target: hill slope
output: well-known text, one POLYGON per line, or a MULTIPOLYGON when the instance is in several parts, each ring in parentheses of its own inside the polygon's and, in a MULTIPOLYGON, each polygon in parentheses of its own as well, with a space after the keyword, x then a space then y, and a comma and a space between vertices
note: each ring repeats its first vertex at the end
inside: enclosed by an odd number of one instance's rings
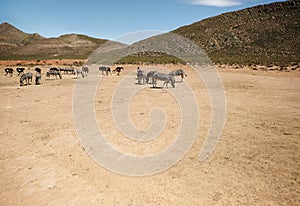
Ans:
MULTIPOLYGON (((213 61, 219 63, 236 63, 247 64, 251 63, 260 64, 286 64, 292 62, 300 62, 300 0, 293 0, 289 1, 273 3, 249 8, 233 12, 227 13, 200 21, 171 31, 194 41, 198 45, 203 48, 213 61)), ((84 35, 72 34, 63 35, 57 38, 45 38, 37 34, 28 34, 21 31, 6 22, 0 25, 0 59, 21 59, 86 58, 97 48, 108 40, 92 38, 84 35)), ((163 59, 172 62, 168 57, 163 59)), ((149 61, 147 58, 141 61, 149 61)), ((152 58, 151 62, 156 60, 152 58)))
POLYGON ((300 0, 294 1, 278 2, 270 4, 258 6, 224 14, 197 22, 190 25, 181 27, 172 32, 183 36, 196 42, 196 44, 205 50, 214 62, 225 63, 255 63, 268 64, 273 63, 278 64, 282 64, 300 60, 300 0))
POLYGON ((2 23, 0 26, 0 59, 42 59, 65 58, 86 58, 97 48, 102 44, 106 42, 107 40, 92 38, 84 35, 72 34, 63 35, 57 38, 45 38, 37 34, 28 34, 23 32, 11 25, 7 23, 2 23))

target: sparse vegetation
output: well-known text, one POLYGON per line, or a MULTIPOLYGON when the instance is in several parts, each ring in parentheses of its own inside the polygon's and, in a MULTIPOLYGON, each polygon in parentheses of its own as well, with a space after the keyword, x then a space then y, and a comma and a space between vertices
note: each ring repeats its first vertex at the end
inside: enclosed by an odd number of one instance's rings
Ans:
POLYGON ((178 58, 173 56, 161 53, 155 52, 143 52, 145 53, 140 53, 133 55, 127 56, 123 58, 116 62, 118 64, 143 64, 141 63, 152 64, 154 63, 159 64, 165 64, 169 63, 178 64, 184 64, 185 62, 178 58))
POLYGON ((280 2, 248 8, 243 10, 227 13, 200 21, 187 26, 182 27, 172 32, 183 36, 193 41, 207 52, 208 56, 216 63, 230 63, 247 64, 251 63, 260 64, 273 64, 282 65, 300 61, 300 28, 299 24, 300 14, 300 1, 288 1, 284 2, 280 2))
MULTIPOLYGON (((215 17, 209 18, 175 30, 173 32, 189 39, 193 41, 205 51, 209 57, 214 63, 237 64, 264 64, 285 65, 294 62, 300 62, 300 28, 299 24, 300 14, 300 1, 291 0, 291 1, 280 2, 258 6, 224 14, 215 17)), ((57 38, 45 38, 37 34, 27 34, 19 30, 7 23, 0 24, 0 60, 28 60, 71 59, 86 59, 101 45, 108 41, 77 34, 71 34, 63 35, 57 38)), ((151 63, 158 63, 162 64, 167 63, 184 63, 183 61, 167 54, 148 52, 129 56, 120 59, 117 63, 128 64, 151 63)))

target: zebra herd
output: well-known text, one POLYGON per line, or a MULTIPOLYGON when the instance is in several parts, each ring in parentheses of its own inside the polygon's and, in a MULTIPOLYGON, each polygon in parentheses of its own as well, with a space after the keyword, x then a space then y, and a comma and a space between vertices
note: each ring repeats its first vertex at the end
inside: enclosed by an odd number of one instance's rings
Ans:
MULTIPOLYGON (((141 85, 146 84, 152 84, 153 88, 157 88, 157 84, 158 80, 162 81, 164 82, 162 87, 166 86, 168 89, 168 87, 169 82, 174 89, 175 86, 175 76, 180 76, 181 78, 181 82, 183 81, 184 77, 188 76, 187 75, 183 69, 174 70, 167 74, 165 73, 154 71, 150 71, 146 72, 141 69, 138 66, 137 71, 137 77, 138 83, 136 83, 141 85)), ((118 76, 123 69, 125 68, 121 67, 117 67, 112 71, 110 67, 108 66, 100 66, 98 71, 102 72, 102 75, 106 74, 107 76, 112 73, 111 72, 116 72, 118 76)))
POLYGON ((159 80, 164 82, 162 88, 166 85, 167 89, 168 87, 169 82, 174 89, 175 87, 175 76, 181 76, 181 82, 183 81, 184 77, 188 76, 187 75, 184 70, 181 69, 172 71, 169 74, 155 71, 151 71, 147 72, 144 71, 138 67, 137 70, 137 76, 138 84, 152 84, 153 86, 153 88, 157 88, 157 81, 159 80))
MULTIPOLYGON (((62 79, 62 74, 68 74, 75 75, 75 79, 76 79, 80 76, 83 78, 87 77, 88 72, 89 74, 89 68, 85 65, 80 68, 75 69, 73 68, 59 68, 53 67, 49 69, 46 73, 46 77, 50 78, 53 77, 57 78, 62 79)), ((24 73, 25 69, 26 68, 16 68, 17 73, 18 71, 18 76, 20 76, 20 86, 24 86, 26 81, 26 85, 30 85, 32 82, 33 74, 30 72, 24 73)), ((110 67, 104 66, 100 66, 98 71, 102 71, 102 75, 105 71, 106 75, 112 74, 111 73, 111 72, 115 73, 120 76, 120 72, 125 69, 124 68, 119 66, 115 68, 115 69, 111 71, 110 67)), ((36 73, 35 76, 35 84, 38 85, 41 83, 42 76, 40 68, 35 68, 36 73)), ((12 68, 5 68, 4 70, 6 76, 10 74, 10 76, 13 76, 14 69, 12 68)))
MULTIPOLYGON (((137 70, 137 76, 138 84, 142 85, 145 84, 152 84, 153 88, 157 88, 157 84, 158 80, 163 82, 162 89, 165 85, 168 88, 169 83, 174 89, 175 85, 175 76, 181 76, 181 83, 187 75, 184 70, 180 69, 178 70, 174 70, 168 73, 164 73, 156 71, 150 71, 146 72, 138 67, 137 70)), ((89 72, 89 68, 87 66, 83 66, 77 69, 69 68, 59 68, 53 67, 49 69, 46 73, 46 77, 51 78, 51 76, 56 78, 62 79, 62 73, 67 74, 71 74, 75 75, 76 80, 80 76, 83 78, 85 78, 89 72)), ((32 83, 32 79, 34 75, 30 72, 24 73, 25 68, 16 68, 17 73, 18 71, 18 76, 20 76, 20 86, 23 86, 25 81, 27 86, 32 83)), ((119 66, 114 69, 111 72, 111 68, 107 66, 100 66, 98 71, 102 72, 102 75, 106 74, 107 76, 113 72, 119 75, 124 68, 119 66)), ((35 68, 35 84, 37 85, 41 84, 42 74, 40 68, 35 68)), ((13 68, 5 68, 5 75, 9 74, 12 76, 14 71, 13 68)))
MULTIPOLYGON (((51 76, 55 77, 57 80, 57 78, 62 79, 62 73, 67 74, 71 74, 75 75, 75 78, 78 78, 78 75, 80 75, 84 78, 87 77, 87 72, 88 74, 89 70, 87 66, 83 66, 83 67, 79 69, 69 68, 59 68, 53 67, 49 69, 46 73, 46 77, 51 78, 51 76)), ((29 85, 32 83, 33 74, 30 72, 24 73, 25 69, 26 68, 16 68, 17 73, 18 71, 18 76, 20 76, 20 86, 24 86, 26 81, 26 85, 29 85)), ((41 70, 40 68, 36 67, 35 70, 35 84, 37 85, 41 84, 42 75, 41 70)), ((14 69, 12 68, 4 68, 5 74, 6 77, 8 75, 13 76, 14 69)))

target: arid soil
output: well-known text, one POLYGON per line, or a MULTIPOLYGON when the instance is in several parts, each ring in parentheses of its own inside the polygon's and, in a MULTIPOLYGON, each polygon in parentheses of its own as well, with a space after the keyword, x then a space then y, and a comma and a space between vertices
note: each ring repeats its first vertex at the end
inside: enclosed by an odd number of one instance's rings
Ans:
MULTIPOLYGON (((219 69, 226 94, 227 112, 224 130, 220 140, 212 155, 202 162, 197 159, 209 128, 211 117, 209 96, 204 85, 190 68, 184 67, 188 75, 184 81, 190 85, 197 99, 200 113, 200 125, 197 138, 192 147, 182 160, 166 171, 145 177, 132 177, 116 174, 100 166, 86 153, 77 136, 73 118, 72 102, 74 87, 77 81, 73 75, 63 75, 63 79, 47 78, 44 74, 50 66, 42 67, 42 85, 19 86, 19 78, 15 72, 12 77, 4 75, 3 64, 0 70, 0 199, 0 205, 56 205, 206 205, 300 205, 300 199, 300 88, 300 71, 283 72, 273 71, 254 71, 246 68, 240 69, 219 69)), ((180 108, 167 91, 174 88, 152 89, 149 84, 133 98, 129 109, 131 119, 137 128, 144 129, 150 125, 148 113, 151 108, 157 106, 164 107, 168 122, 164 132, 154 142, 136 143, 123 136, 115 126, 111 113, 111 97, 118 84, 126 75, 135 70, 137 66, 124 65, 125 69, 120 75, 103 76, 95 97, 95 111, 99 126, 110 142, 124 152, 143 156, 154 154, 171 144, 180 124, 180 108)), ((159 65, 172 70, 180 67, 172 65, 159 65)), ((137 82, 132 75, 132 83, 137 82)), ((182 83, 175 83, 179 88, 182 83)), ((89 75, 84 81, 89 81, 89 75)))

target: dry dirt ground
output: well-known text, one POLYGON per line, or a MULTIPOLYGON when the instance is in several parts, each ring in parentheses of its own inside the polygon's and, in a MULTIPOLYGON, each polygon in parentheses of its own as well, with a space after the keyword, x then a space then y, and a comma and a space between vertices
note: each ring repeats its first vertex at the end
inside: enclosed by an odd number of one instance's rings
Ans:
MULTIPOLYGON (((224 131, 216 149, 210 157, 201 163, 197 158, 207 134, 211 119, 210 104, 206 88, 192 73, 190 69, 186 68, 188 75, 185 81, 192 87, 197 98, 200 114, 200 126, 197 138, 192 147, 182 160, 170 169, 155 175, 144 177, 131 177, 115 174, 98 165, 84 150, 77 135, 73 120, 72 101, 74 86, 77 80, 73 76, 63 75, 63 79, 48 79, 45 75, 47 68, 43 68, 42 85, 19 86, 19 79, 15 73, 13 77, 5 76, 1 65, 0 75, 0 205, 133 205, 282 205, 300 205, 300 72, 273 72, 227 69, 219 70, 225 89, 227 100, 227 113, 224 131)), ((125 65, 125 71, 119 76, 113 75, 103 77, 95 97, 95 111, 99 126, 108 139, 122 151, 138 155, 148 155, 158 152, 171 143, 180 123, 179 109, 169 109, 178 106, 166 89, 151 89, 149 85, 132 99, 130 110, 130 116, 136 127, 143 129, 149 126, 148 110, 157 104, 165 109, 168 122, 166 129, 155 141, 136 144, 125 137, 115 127, 111 114, 111 100, 112 94, 119 81, 127 74, 135 70, 137 66, 125 65)), ((179 66, 162 65, 170 70, 179 66)))

